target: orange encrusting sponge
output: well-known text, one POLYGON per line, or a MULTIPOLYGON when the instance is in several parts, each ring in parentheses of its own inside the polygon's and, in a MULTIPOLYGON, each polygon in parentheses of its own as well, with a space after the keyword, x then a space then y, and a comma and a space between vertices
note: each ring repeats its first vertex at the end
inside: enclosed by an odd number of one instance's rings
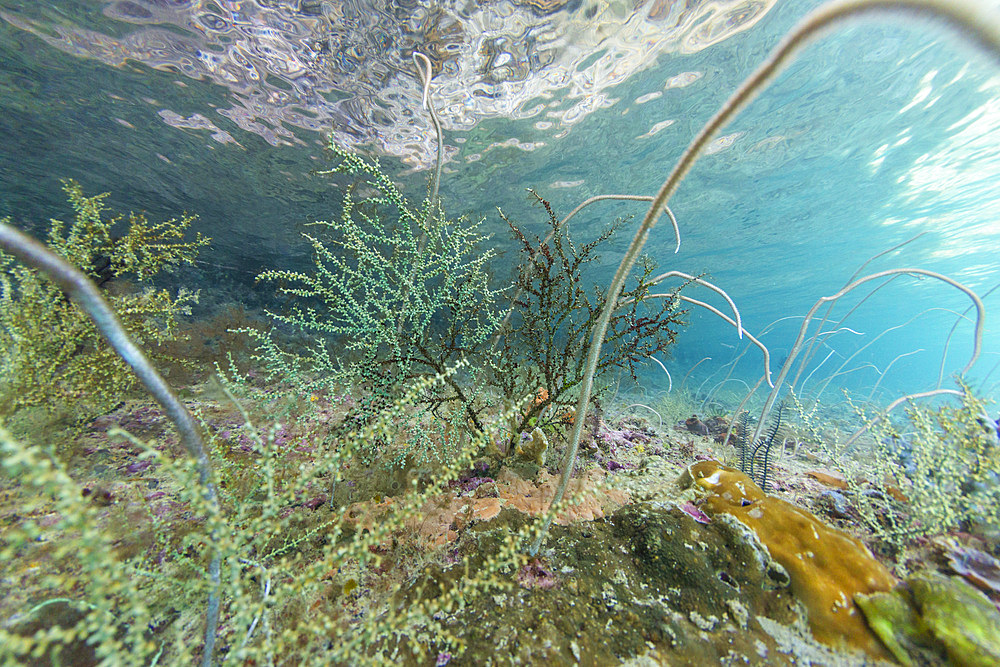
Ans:
POLYGON ((710 492, 701 507, 711 513, 728 513, 751 528, 768 549, 772 558, 786 569, 790 577, 792 593, 807 606, 812 634, 821 642, 834 646, 842 642, 865 651, 873 657, 891 660, 892 656, 867 625, 860 610, 854 602, 854 595, 891 590, 899 582, 870 552, 859 540, 824 523, 811 513, 783 500, 767 495, 744 473, 715 461, 703 461, 689 466, 688 472, 696 485, 710 492))

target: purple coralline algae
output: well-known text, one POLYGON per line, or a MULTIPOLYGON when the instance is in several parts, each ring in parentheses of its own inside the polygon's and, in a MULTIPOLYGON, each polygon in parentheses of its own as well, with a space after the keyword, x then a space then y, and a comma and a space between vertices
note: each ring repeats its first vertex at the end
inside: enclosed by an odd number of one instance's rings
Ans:
POLYGON ((321 506, 328 500, 328 496, 325 494, 320 494, 304 502, 303 506, 309 509, 314 510, 321 506))
POLYGON ((153 465, 152 461, 146 460, 139 460, 141 461, 136 461, 126 466, 125 471, 130 474, 137 474, 145 471, 153 465))
POLYGON ((475 476, 471 477, 465 477, 449 482, 450 486, 454 488, 459 488, 462 494, 467 494, 474 491, 483 484, 494 482, 494 479, 487 477, 482 477, 475 476))
POLYGON ((520 585, 525 588, 535 588, 550 589, 556 586, 558 582, 554 572, 549 569, 540 558, 532 558, 521 568, 517 576, 517 580, 520 585))
POLYGON ((710 523, 711 518, 696 506, 690 502, 685 502, 678 506, 681 511, 690 516, 699 523, 706 524, 710 523))

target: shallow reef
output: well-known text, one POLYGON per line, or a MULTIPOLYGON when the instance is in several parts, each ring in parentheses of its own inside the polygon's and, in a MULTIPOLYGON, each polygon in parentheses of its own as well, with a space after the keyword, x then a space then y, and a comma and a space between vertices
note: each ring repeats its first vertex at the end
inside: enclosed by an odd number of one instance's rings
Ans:
POLYGON ((0 664, 38 664, 527 665, 729 665, 984 665, 1000 663, 1000 448, 995 423, 965 377, 980 357, 986 308, 972 288, 930 268, 891 268, 861 276, 866 264, 910 241, 870 257, 837 293, 814 302, 774 379, 768 348, 745 329, 737 306, 724 290, 699 276, 659 268, 642 250, 662 214, 672 222, 678 252, 682 233, 668 203, 700 154, 710 154, 722 128, 815 36, 855 14, 900 9, 935 17, 996 55, 1000 34, 979 19, 974 6, 934 0, 827 3, 804 18, 695 136, 655 195, 592 196, 561 220, 548 201, 531 191, 549 219, 545 240, 501 212, 522 257, 511 283, 495 285, 483 222, 448 218, 438 195, 444 155, 443 132, 428 96, 433 71, 429 57, 413 52, 437 139, 437 171, 422 204, 413 207, 379 165, 330 142, 339 164, 323 172, 346 183, 339 219, 309 225, 326 236, 306 234, 314 268, 264 270, 256 279, 273 282, 284 307, 263 327, 235 312, 211 325, 174 332, 173 320, 196 295, 179 291, 144 309, 129 333, 107 303, 129 272, 143 281, 165 265, 192 264, 204 238, 180 242, 191 217, 151 226, 133 213, 134 232, 117 240, 100 201, 67 188, 78 217, 71 233, 53 219, 48 249, 0 220, 0 298, 9 340, 0 356, 0 384, 1 524, 0 664), (847 399, 852 419, 840 419, 798 383, 821 339, 844 329, 819 310, 866 284, 870 296, 899 276, 934 280, 966 294, 977 311, 972 353, 951 390, 938 387, 881 405, 847 399), (683 392, 693 366, 672 395, 673 379, 656 407, 618 397, 622 377, 673 348, 688 306, 709 309, 761 349, 764 374, 737 407, 709 399, 731 374, 705 396, 683 392), (582 207, 608 199, 651 202, 608 286, 585 290, 582 269, 625 222, 619 218, 588 243, 573 243, 565 225, 582 207), (182 350, 169 385, 131 339, 154 351, 182 350), (696 284, 726 298, 734 317, 680 292, 696 284), (94 371, 93 350, 118 367, 72 380, 74 365, 94 371), (190 353, 211 357, 216 373, 209 381, 195 375, 190 353), (961 407, 923 408, 912 399, 960 396, 961 407), (60 259, 57 252, 83 238, 107 242, 60 259), (158 403, 138 395, 121 356, 158 403), (102 388, 106 399, 85 410, 81 401, 102 388), (650 292, 667 279, 685 282, 667 293, 650 292), (910 400, 907 422, 888 413, 910 400), (806 339, 814 315, 823 323, 806 339), (72 307, 79 303, 96 328, 72 307))
MULTIPOLYGON (((408 510, 407 490, 425 484, 430 472, 418 466, 388 470, 351 462, 331 496, 323 485, 306 485, 272 507, 298 539, 295 554, 303 564, 324 559, 324 542, 365 534, 402 512, 406 516, 366 546, 372 560, 347 560, 328 567, 321 586, 304 599, 275 601, 273 628, 319 613, 336 625, 331 637, 374 632, 366 623, 385 610, 441 606, 432 618, 379 627, 357 659, 410 665, 619 664, 992 664, 1000 617, 989 571, 971 553, 989 561, 990 546, 963 534, 919 546, 927 567, 899 578, 889 570, 901 563, 876 559, 867 545, 877 543, 859 522, 844 520, 855 510, 841 479, 804 450, 780 457, 774 471, 776 494, 766 495, 747 476, 717 459, 733 460, 736 451, 677 423, 654 427, 646 418, 619 411, 596 421, 569 494, 573 501, 561 511, 541 552, 495 565, 509 538, 538 522, 554 492, 555 473, 534 457, 482 456, 445 488, 408 510), (468 585, 480 569, 494 568, 497 583, 468 585), (462 602, 451 607, 441 602, 458 589, 462 602), (829 501, 830 493, 842 494, 844 503, 829 501), (955 618, 966 619, 955 638, 955 618)), ((50 441, 110 538, 117 562, 140 562, 148 575, 170 577, 196 552, 184 536, 204 533, 204 522, 163 465, 142 456, 136 443, 108 435, 119 427, 167 452, 180 447, 159 407, 137 398, 81 427, 53 431, 50 441)), ((79 622, 83 612, 68 603, 73 591, 47 585, 45 573, 54 567, 71 581, 85 573, 56 548, 72 536, 56 503, 5 477, 0 516, 6 526, 30 522, 38 528, 36 542, 9 551, 2 614, 12 635, 24 638, 79 622)), ((269 437, 292 463, 273 479, 280 487, 318 452, 314 436, 338 421, 344 410, 323 396, 277 399, 262 382, 241 401, 251 414, 285 414, 269 437)), ((268 504, 268 496, 250 474, 265 462, 250 442, 241 413, 213 396, 209 385, 193 385, 183 392, 210 432, 227 443, 221 470, 224 505, 236 494, 247 504, 268 504)), ((157 619, 149 638, 166 643, 172 631, 197 644, 196 618, 178 608, 183 600, 154 587, 147 599, 157 619)), ((235 611, 224 604, 218 629, 224 653, 241 641, 235 611)), ((76 664, 97 664, 93 648, 67 640, 76 664)), ((556 456, 565 445, 565 432, 551 431, 546 440, 556 456)), ((322 656, 324 640, 306 651, 322 656)))

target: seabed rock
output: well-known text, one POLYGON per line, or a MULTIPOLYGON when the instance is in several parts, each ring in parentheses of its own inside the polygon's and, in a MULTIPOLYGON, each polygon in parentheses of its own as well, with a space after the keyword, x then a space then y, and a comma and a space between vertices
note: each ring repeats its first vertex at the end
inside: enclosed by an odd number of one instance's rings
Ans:
POLYGON ((988 667, 1000 664, 1000 613, 985 595, 960 579, 933 572, 924 572, 909 576, 903 585, 889 592, 856 597, 856 602, 863 611, 868 622, 899 662, 906 666, 945 661, 954 665, 988 667))

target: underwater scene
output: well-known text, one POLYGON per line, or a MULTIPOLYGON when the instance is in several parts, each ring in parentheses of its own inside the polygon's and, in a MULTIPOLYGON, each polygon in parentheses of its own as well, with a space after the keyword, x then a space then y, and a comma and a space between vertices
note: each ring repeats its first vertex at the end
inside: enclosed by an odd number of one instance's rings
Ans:
POLYGON ((1000 665, 1000 1, 987 0, 0 0, 0 665, 907 665, 1000 665))

